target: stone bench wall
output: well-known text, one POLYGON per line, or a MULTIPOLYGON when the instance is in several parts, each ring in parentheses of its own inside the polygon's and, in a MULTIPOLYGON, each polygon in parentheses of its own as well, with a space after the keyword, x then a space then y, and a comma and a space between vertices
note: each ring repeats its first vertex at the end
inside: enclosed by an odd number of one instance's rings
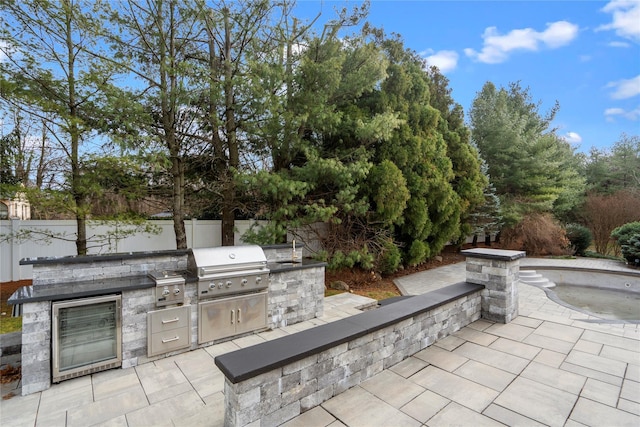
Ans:
POLYGON ((481 286, 463 283, 451 286, 447 293, 439 291, 406 299, 338 321, 220 356, 216 359, 216 363, 225 374, 225 426, 243 426, 259 420, 262 426, 278 425, 291 419, 394 365, 478 319, 481 314, 481 286))

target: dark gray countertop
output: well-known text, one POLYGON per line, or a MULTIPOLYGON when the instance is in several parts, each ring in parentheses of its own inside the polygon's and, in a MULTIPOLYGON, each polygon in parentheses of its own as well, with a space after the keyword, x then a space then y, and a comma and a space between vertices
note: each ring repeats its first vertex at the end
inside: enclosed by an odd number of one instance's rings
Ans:
MULTIPOLYGON (((19 289, 9 298, 8 303, 12 305, 42 301, 56 301, 117 293, 130 290, 154 288, 155 284, 150 278, 145 275, 113 278, 99 280, 83 281, 68 283, 49 284, 25 286, 19 289)), ((306 259, 301 262, 294 263, 288 262, 276 262, 267 264, 272 274, 325 266, 327 263, 306 259)), ((196 282, 198 278, 183 271, 182 273, 188 283, 196 282)))

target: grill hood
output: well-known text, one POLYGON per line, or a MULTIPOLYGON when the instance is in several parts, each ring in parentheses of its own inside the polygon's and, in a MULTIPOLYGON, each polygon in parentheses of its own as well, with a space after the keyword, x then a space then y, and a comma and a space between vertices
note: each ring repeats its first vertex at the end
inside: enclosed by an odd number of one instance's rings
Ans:
POLYGON ((190 272, 200 278, 221 274, 251 270, 261 270, 266 269, 267 261, 265 254, 261 247, 257 245, 246 245, 244 246, 228 246, 208 248, 197 248, 191 250, 191 255, 188 259, 188 268, 190 272))

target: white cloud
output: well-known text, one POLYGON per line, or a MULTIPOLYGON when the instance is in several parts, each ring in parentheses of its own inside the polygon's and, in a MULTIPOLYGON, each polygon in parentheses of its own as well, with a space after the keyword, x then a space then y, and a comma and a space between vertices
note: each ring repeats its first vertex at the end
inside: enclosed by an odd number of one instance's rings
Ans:
POLYGON ((608 30, 614 30, 618 36, 638 42, 640 42, 640 2, 636 0, 613 0, 608 3, 601 11, 612 14, 612 22, 608 24, 598 27, 595 31, 608 30))
POLYGON ((627 111, 621 108, 609 108, 605 110, 604 114, 607 121, 611 122, 615 121, 616 116, 622 117, 632 121, 640 120, 640 107, 633 110, 627 111))
POLYGON ((640 95, 640 75, 630 79, 624 79, 612 82, 610 82, 605 86, 608 88, 615 88, 611 96, 612 99, 625 99, 640 95))
POLYGON ((628 48, 632 46, 629 43, 620 41, 613 41, 609 43, 608 42, 608 46, 618 48, 628 48))
POLYGON ((506 61, 510 53, 517 50, 536 51, 543 45, 549 48, 554 49, 566 45, 576 38, 580 27, 567 21, 559 21, 548 24, 545 30, 540 32, 530 28, 511 30, 508 34, 500 35, 496 27, 490 27, 486 28, 482 36, 484 43, 482 50, 478 52, 470 48, 464 50, 466 55, 480 62, 487 63, 500 63, 506 61))
POLYGON ((459 56, 457 52, 448 50, 443 50, 436 52, 429 50, 422 53, 423 58, 424 58, 429 66, 434 66, 438 67, 441 73, 446 73, 453 70, 457 67, 457 64, 459 56))
POLYGON ((582 142, 582 138, 578 133, 574 132, 567 132, 567 134, 566 135, 562 137, 562 139, 571 144, 578 144, 582 142))

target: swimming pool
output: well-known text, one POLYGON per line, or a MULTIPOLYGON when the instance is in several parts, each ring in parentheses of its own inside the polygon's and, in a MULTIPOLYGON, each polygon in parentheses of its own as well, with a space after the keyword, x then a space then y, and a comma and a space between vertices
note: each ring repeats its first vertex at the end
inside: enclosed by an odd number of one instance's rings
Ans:
POLYGON ((550 299, 559 304, 604 320, 640 323, 640 274, 613 272, 609 272, 601 270, 582 270, 562 268, 554 268, 536 267, 535 271, 557 285, 552 288, 543 288, 550 299))

